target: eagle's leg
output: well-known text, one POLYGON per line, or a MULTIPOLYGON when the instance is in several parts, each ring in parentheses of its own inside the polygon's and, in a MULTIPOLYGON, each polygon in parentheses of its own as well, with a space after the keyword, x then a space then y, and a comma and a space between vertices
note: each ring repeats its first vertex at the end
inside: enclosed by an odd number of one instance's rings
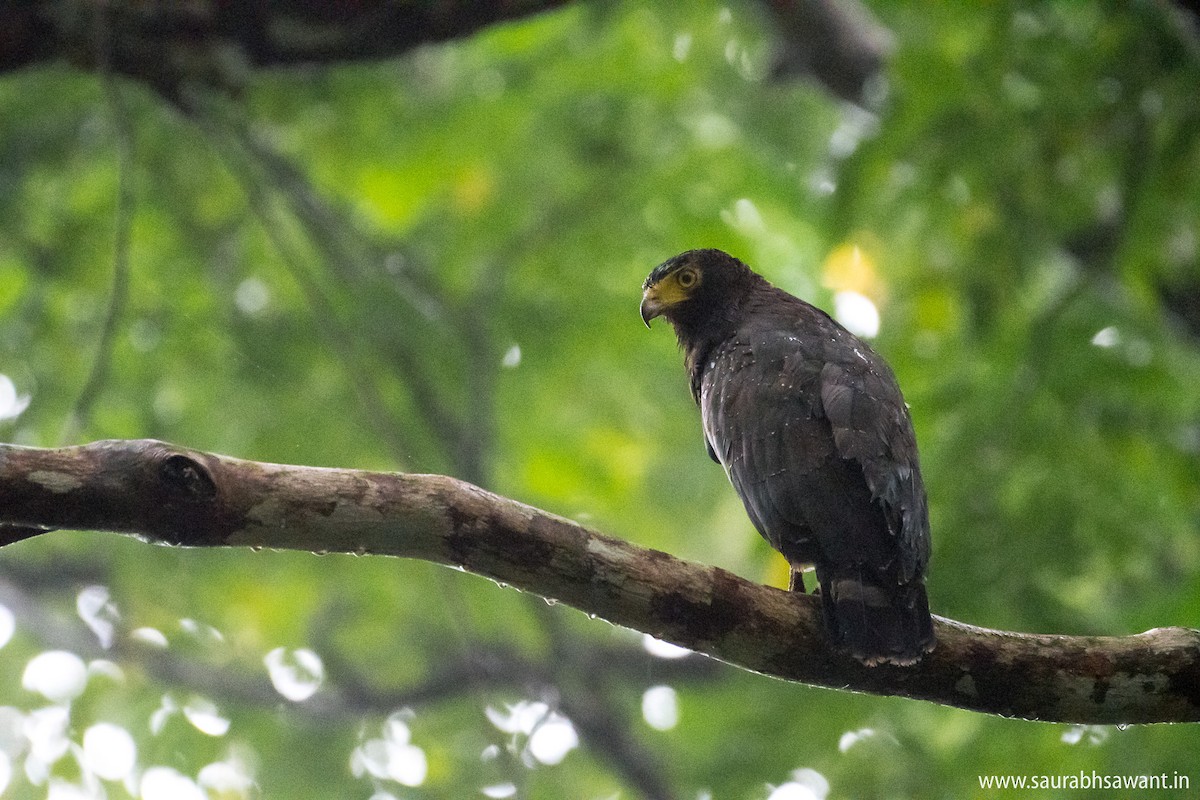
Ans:
POLYGON ((802 594, 806 593, 803 577, 804 567, 792 566, 790 573, 790 577, 788 590, 791 592, 798 592, 802 594))
MULTIPOLYGON (((789 579, 788 591, 804 594, 806 590, 803 577, 804 573, 813 571, 814 567, 812 564, 804 563, 792 564, 789 579)), ((821 594, 821 588, 819 584, 814 587, 812 594, 815 596, 821 594)))

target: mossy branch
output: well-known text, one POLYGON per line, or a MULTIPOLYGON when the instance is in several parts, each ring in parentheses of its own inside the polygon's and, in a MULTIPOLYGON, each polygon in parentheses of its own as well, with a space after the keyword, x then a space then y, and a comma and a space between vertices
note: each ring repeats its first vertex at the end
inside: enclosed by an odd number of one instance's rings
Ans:
POLYGON ((0 546, 59 528, 115 531, 154 542, 185 546, 287 549, 424 559, 476 573, 752 671, 791 681, 883 695, 898 695, 988 713, 1050 721, 1096 724, 1200 721, 1200 630, 1165 628, 1125 637, 1082 637, 1001 632, 935 617, 938 648, 917 667, 866 667, 829 649, 815 599, 748 582, 722 569, 689 562, 594 531, 571 521, 446 476, 370 472, 261 463, 194 451, 151 440, 129 440, 53 449, 0 445, 0 546))

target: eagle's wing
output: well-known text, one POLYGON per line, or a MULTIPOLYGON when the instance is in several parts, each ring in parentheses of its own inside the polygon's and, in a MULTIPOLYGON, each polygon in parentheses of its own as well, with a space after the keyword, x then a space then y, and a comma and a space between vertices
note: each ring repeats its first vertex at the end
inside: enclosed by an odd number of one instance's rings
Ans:
POLYGON ((836 449, 841 458, 856 465, 865 481, 873 504, 882 511, 888 535, 894 539, 900 559, 897 578, 906 583, 925 569, 929 556, 928 511, 918 464, 916 440, 904 401, 889 367, 872 351, 854 346, 856 340, 849 340, 837 352, 841 357, 827 361, 820 372, 820 394, 822 410, 829 423, 836 449))
POLYGON ((716 353, 701 385, 701 412, 709 447, 715 451, 755 525, 769 542, 795 563, 826 561, 882 568, 895 559, 896 545, 881 507, 872 502, 872 492, 859 465, 841 453, 821 400, 821 364, 801 339, 787 331, 766 331, 728 343, 716 353))
POLYGON ((913 663, 933 645, 933 635, 922 577, 929 556, 924 495, 916 465, 915 442, 899 390, 885 365, 853 337, 836 327, 797 334, 784 330, 757 330, 720 348, 702 380, 701 409, 706 438, 719 457, 756 528, 794 565, 814 563, 822 591, 822 608, 832 641, 866 662, 913 663))

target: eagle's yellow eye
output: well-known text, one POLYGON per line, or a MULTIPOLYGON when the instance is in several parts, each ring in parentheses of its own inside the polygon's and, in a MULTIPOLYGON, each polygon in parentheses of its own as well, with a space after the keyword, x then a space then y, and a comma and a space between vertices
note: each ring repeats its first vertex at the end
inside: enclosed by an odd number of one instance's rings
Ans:
POLYGON ((681 288, 685 289, 689 289, 698 283, 698 273, 693 269, 688 268, 682 270, 678 273, 677 280, 681 288))

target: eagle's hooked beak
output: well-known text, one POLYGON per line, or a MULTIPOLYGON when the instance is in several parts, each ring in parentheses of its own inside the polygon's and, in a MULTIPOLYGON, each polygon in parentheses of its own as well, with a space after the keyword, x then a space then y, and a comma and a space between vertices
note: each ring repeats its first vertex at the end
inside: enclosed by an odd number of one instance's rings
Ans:
POLYGON ((661 315, 665 306, 659 299, 657 285, 653 285, 644 290, 643 298, 640 305, 640 314, 643 321, 647 328, 650 328, 650 324, 651 320, 661 315))

